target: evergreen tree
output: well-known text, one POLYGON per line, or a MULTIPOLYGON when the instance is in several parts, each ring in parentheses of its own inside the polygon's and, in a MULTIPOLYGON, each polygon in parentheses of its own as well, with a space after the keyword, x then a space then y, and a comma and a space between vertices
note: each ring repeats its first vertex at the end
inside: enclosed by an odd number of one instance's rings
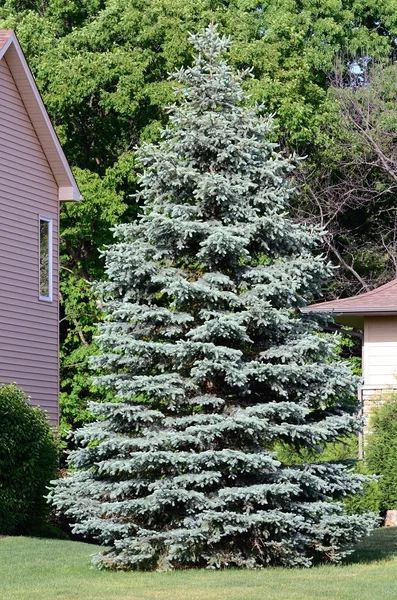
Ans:
POLYGON ((334 339, 319 334, 319 324, 313 316, 303 316, 298 309, 318 295, 329 268, 314 250, 322 233, 294 223, 285 213, 294 190, 288 178, 294 160, 281 156, 272 140, 272 119, 244 106, 240 75, 235 75, 221 55, 230 43, 213 26, 191 39, 198 53, 192 67, 179 70, 174 77, 183 85, 183 102, 170 109, 170 122, 159 145, 144 145, 138 153, 144 167, 140 195, 144 210, 139 222, 116 227, 117 242, 106 250, 108 280, 99 286, 107 316, 97 339, 103 353, 93 359, 102 374, 95 383, 115 390, 118 402, 91 405, 98 420, 75 432, 80 448, 70 454, 73 475, 56 483, 50 495, 54 505, 76 523, 74 531, 92 536, 112 548, 95 558, 99 566, 113 568, 174 568, 190 566, 227 567, 233 566, 260 567, 268 565, 308 566, 319 560, 338 561, 375 522, 374 514, 347 516, 338 500, 361 489, 364 476, 352 474, 343 464, 323 462, 287 466, 277 459, 276 443, 321 451, 321 446, 359 429, 352 404, 356 384, 347 366, 334 358, 334 339))

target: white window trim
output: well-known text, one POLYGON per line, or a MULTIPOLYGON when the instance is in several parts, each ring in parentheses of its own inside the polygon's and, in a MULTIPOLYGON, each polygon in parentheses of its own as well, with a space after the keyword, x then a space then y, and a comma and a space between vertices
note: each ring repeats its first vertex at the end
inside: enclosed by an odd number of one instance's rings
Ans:
POLYGON ((41 215, 39 215, 39 276, 39 300, 49 302, 53 302, 53 218, 41 215), (40 295, 41 282, 40 279, 40 264, 41 256, 40 252, 41 248, 40 231, 41 231, 40 224, 43 221, 49 223, 48 240, 48 248, 49 254, 48 259, 49 281, 49 296, 44 296, 40 295))

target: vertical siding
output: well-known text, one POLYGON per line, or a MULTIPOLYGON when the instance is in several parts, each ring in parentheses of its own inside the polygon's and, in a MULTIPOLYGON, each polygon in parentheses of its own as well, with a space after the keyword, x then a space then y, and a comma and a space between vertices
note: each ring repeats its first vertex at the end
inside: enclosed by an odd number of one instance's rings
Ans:
POLYGON ((365 385, 397 385, 397 316, 385 316, 383 317, 366 317, 364 327, 363 368, 364 381, 365 385))
POLYGON ((53 425, 58 423, 58 393, 59 388, 58 351, 58 241, 59 214, 58 189, 52 173, 22 101, 5 59, 0 61, 0 383, 16 382, 30 396, 32 405, 40 405, 48 414, 53 425), (53 302, 39 301, 39 215, 51 217, 53 221, 53 302))

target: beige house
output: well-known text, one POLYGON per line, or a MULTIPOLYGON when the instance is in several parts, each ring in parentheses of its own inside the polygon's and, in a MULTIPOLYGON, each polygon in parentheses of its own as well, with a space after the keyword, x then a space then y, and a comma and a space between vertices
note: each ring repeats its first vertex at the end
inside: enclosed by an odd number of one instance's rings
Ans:
POLYGON ((58 424, 58 405, 59 375, 58 354, 59 340, 58 283, 59 206, 61 201, 76 201, 80 199, 79 191, 15 34, 12 30, 0 30, 0 383, 16 382, 31 398, 32 405, 40 405, 48 414, 52 424, 58 424))
POLYGON ((382 390, 397 388, 397 279, 373 290, 354 297, 310 305, 302 310, 305 312, 324 312, 332 314, 338 323, 363 330, 362 363, 362 384, 359 389, 359 395, 363 408, 364 416, 367 417, 371 407, 371 399, 376 394, 380 394, 382 390))

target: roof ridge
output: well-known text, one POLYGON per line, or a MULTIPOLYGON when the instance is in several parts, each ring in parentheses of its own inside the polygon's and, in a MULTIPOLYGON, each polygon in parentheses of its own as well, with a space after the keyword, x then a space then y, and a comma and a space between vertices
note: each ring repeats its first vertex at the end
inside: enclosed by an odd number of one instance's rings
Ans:
POLYGON ((394 279, 373 289, 368 291, 361 294, 357 294, 357 295, 351 297, 351 298, 355 298, 372 295, 379 292, 379 291, 397 284, 397 278, 394 279))
POLYGON ((325 302, 319 302, 303 308, 301 312, 313 312, 317 311, 324 312, 343 312, 347 310, 350 312, 355 309, 358 311, 373 310, 381 310, 385 308, 397 307, 397 292, 395 299, 393 292, 386 293, 391 288, 397 287, 397 278, 372 290, 351 297, 332 300, 325 302), (378 303, 375 299, 379 298, 378 303))
POLYGON ((8 41, 11 36, 14 35, 14 30, 12 29, 0 29, 0 50, 3 48, 8 41))

